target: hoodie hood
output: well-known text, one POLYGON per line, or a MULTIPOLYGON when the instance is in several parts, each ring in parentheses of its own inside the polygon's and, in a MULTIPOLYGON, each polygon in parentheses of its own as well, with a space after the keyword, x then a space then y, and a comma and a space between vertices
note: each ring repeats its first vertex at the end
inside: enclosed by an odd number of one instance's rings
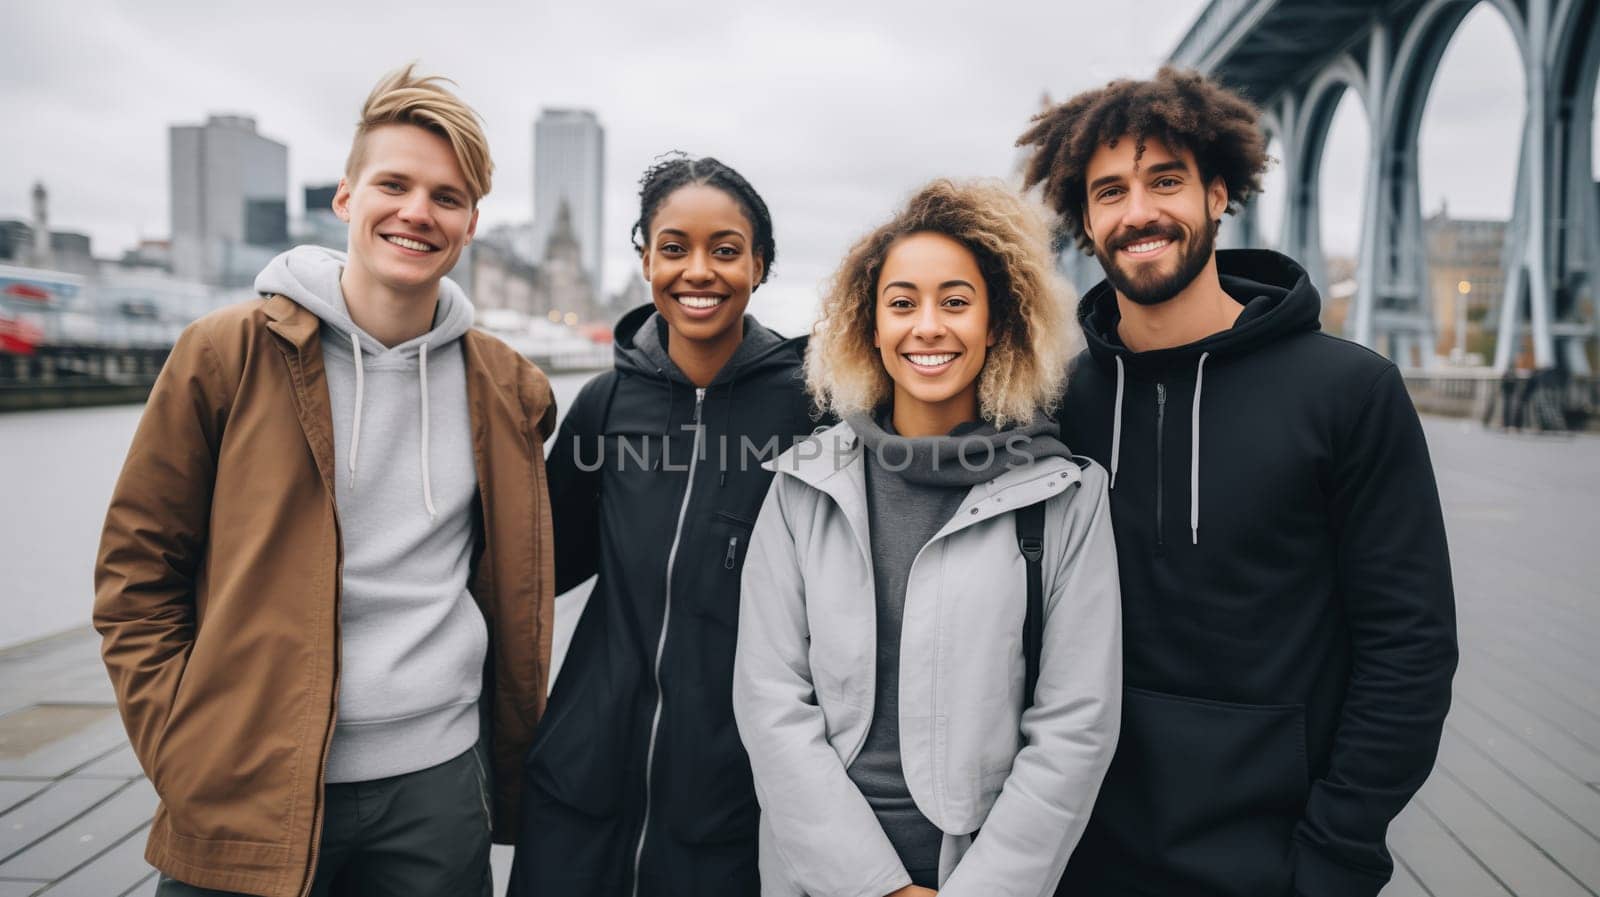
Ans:
MULTIPOLYGON (((624 314, 614 329, 615 366, 618 370, 671 381, 693 388, 693 384, 671 359, 667 351, 668 329, 665 319, 660 316, 652 303, 635 308, 624 314)), ((804 356, 805 337, 787 338, 759 323, 751 314, 743 317, 744 336, 736 352, 710 384, 715 386, 736 381, 768 368, 788 366, 804 356)))
POLYGON ((1120 357, 1125 364, 1142 369, 1195 366, 1201 354, 1219 357, 1242 354, 1292 334, 1320 329, 1321 298, 1304 269, 1286 256, 1270 250, 1220 250, 1216 255, 1221 287, 1245 308, 1231 327, 1188 345, 1137 353, 1123 345, 1116 331, 1121 317, 1114 288, 1104 279, 1081 298, 1077 314, 1090 352, 1096 363, 1109 370, 1120 357))
POLYGON ((1200 521, 1199 484, 1201 476, 1201 414, 1205 367, 1209 359, 1236 356, 1294 334, 1320 329, 1321 299, 1304 269, 1286 256, 1270 250, 1223 250, 1216 253, 1219 278, 1224 291, 1245 307, 1231 327, 1188 345, 1139 353, 1124 347, 1116 330, 1121 317, 1114 289, 1105 279, 1081 298, 1078 315, 1092 359, 1101 367, 1113 371, 1116 379, 1110 459, 1110 487, 1114 491, 1120 466, 1124 401, 1128 368, 1157 375, 1170 371, 1192 370, 1195 382, 1189 413, 1191 418, 1190 523, 1192 543, 1198 544, 1200 521))
MULTIPOLYGON (((365 396, 365 376, 370 357, 372 366, 418 371, 419 437, 420 468, 424 505, 430 519, 436 518, 430 462, 430 415, 427 357, 459 341, 472 325, 474 311, 463 290, 448 278, 441 279, 433 326, 428 332, 389 348, 353 323, 343 296, 340 279, 348 258, 345 253, 317 246, 298 246, 276 256, 254 281, 258 293, 285 295, 323 321, 323 348, 353 356, 354 380, 349 444, 344 454, 352 483, 356 480, 365 396)), ((383 430, 385 421, 375 423, 383 430)))
POLYGON ((1031 422, 1000 431, 987 422, 964 423, 946 435, 926 437, 902 437, 894 429, 889 411, 886 407, 874 415, 859 413, 846 414, 844 418, 860 439, 865 450, 873 452, 883 466, 909 482, 930 486, 969 487, 992 480, 1005 470, 1049 457, 1070 458, 1070 452, 1059 438, 1059 427, 1051 417, 1037 413, 1031 422))
POLYGON ((473 325, 473 309, 463 290, 448 277, 441 280, 437 307, 432 328, 423 334, 392 347, 387 347, 357 326, 350 317, 339 281, 347 261, 346 253, 318 246, 298 246, 276 256, 257 277, 254 284, 256 291, 263 294, 281 294, 301 305, 338 333, 345 344, 357 345, 367 354, 397 358, 416 359, 424 345, 434 352, 464 335, 473 325))

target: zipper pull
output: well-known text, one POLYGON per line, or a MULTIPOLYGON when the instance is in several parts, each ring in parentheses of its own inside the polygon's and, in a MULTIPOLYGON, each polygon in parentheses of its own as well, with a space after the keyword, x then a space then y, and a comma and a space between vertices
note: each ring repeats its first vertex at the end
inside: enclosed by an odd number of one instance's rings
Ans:
POLYGON ((723 565, 725 569, 730 570, 734 569, 736 561, 736 550, 739 538, 735 537, 730 537, 723 565))
POLYGON ((1167 390, 1164 383, 1156 383, 1157 391, 1158 406, 1165 406, 1167 399, 1167 390))

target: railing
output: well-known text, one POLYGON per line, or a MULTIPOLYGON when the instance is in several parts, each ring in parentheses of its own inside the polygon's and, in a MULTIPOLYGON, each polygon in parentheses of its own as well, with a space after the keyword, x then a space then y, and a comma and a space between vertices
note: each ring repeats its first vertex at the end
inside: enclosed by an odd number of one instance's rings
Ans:
POLYGON ((1574 375, 1555 369, 1536 371, 1515 371, 1506 376, 1490 368, 1473 369, 1408 369, 1401 371, 1409 392, 1419 412, 1474 419, 1498 428, 1550 432, 1600 430, 1600 378, 1593 375, 1574 375))

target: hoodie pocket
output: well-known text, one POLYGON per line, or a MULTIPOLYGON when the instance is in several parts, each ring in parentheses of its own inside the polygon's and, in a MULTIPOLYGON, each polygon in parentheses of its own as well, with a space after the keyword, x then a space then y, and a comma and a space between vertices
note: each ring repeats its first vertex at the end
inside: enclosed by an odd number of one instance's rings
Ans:
POLYGON ((1303 704, 1245 705, 1171 695, 1130 687, 1125 689, 1118 749, 1094 807, 1095 821, 1125 863, 1191 884, 1194 891, 1246 894, 1279 894, 1289 886, 1291 834, 1304 812, 1310 784, 1305 747, 1305 713, 1303 704))

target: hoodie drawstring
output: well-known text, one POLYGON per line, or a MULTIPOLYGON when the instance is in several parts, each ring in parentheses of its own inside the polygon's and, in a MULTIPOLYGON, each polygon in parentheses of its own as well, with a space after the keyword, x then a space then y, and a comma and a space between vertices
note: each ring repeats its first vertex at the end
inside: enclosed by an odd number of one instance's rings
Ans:
POLYGON ((1192 537, 1192 544, 1198 545, 1200 458, 1200 414, 1203 377, 1203 368, 1210 353, 1202 352, 1197 365, 1196 378, 1192 408, 1191 433, 1192 440, 1191 453, 1191 473, 1190 518, 1192 537))
MULTIPOLYGON (((1210 352, 1202 352, 1197 363, 1196 380, 1191 415, 1190 519, 1192 544, 1198 544, 1200 458, 1200 415, 1204 367, 1210 352)), ((1119 465, 1125 385, 1125 371, 1122 356, 1115 356, 1117 379, 1114 403, 1114 413, 1110 465, 1110 489, 1114 489, 1119 465)))
POLYGON ((364 365, 363 356, 358 335, 350 333, 355 363, 355 397, 348 465, 352 489, 354 488, 356 480, 358 449, 364 398, 364 365))
POLYGON ((1125 373, 1123 360, 1119 354, 1115 359, 1117 378, 1114 403, 1114 414, 1110 466, 1110 489, 1114 489, 1120 460, 1120 446, 1121 438, 1125 381, 1125 373))
POLYGON ((427 362, 429 343, 423 342, 419 350, 419 373, 421 418, 420 461, 424 503, 431 520, 437 517, 431 494, 429 420, 429 395, 427 375, 427 362))

